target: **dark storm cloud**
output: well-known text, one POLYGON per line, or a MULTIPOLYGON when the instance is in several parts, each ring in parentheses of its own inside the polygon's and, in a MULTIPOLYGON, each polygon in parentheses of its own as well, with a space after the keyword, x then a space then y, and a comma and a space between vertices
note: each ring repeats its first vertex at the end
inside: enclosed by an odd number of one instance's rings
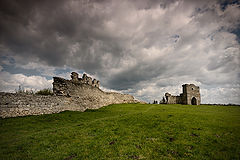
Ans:
POLYGON ((1 19, 0 26, 1 30, 0 39, 2 44, 14 54, 25 59, 27 57, 32 61, 36 60, 47 62, 48 65, 61 66, 67 64, 67 60, 75 57, 80 57, 80 62, 71 65, 78 67, 85 68, 89 68, 89 72, 101 66, 98 62, 98 57, 104 52, 110 51, 112 53, 121 52, 121 48, 110 39, 112 38, 102 34, 98 28, 103 28, 101 17, 97 14, 87 10, 92 9, 91 2, 85 3, 88 1, 1 1, 1 19), (99 56, 89 54, 89 50, 93 44, 94 41, 100 39, 110 45, 103 46, 103 51, 99 51, 99 56), (70 55, 71 49, 73 44, 79 44, 77 52, 70 55))
POLYGON ((127 90, 127 89, 136 87, 137 84, 141 81, 145 81, 151 79, 160 75, 164 74, 166 70, 166 67, 162 64, 159 63, 160 59, 157 63, 156 61, 155 64, 139 64, 135 66, 130 69, 125 70, 119 73, 113 77, 109 79, 105 85, 109 87, 110 88, 118 90, 127 90))
POLYGON ((65 46, 57 42, 54 35, 57 32, 48 33, 37 24, 44 12, 49 13, 45 15, 46 21, 41 23, 47 24, 47 20, 51 20, 50 15, 54 7, 58 7, 62 5, 62 1, 56 1, 58 2, 50 1, 0 1, 1 10, 0 19, 1 17, 0 26, 1 29, 0 34, 1 45, 2 44, 14 54, 20 57, 24 57, 25 60, 28 61, 28 59, 33 60, 37 58, 41 60, 46 61, 54 65, 60 65, 61 62, 63 62, 63 58, 60 56, 56 59, 58 52, 61 55, 66 51, 65 46))
MULTIPOLYGON (((172 90, 171 86, 178 86, 184 83, 195 83, 199 85, 209 85, 216 84, 223 87, 228 84, 237 85, 239 80, 238 74, 239 64, 239 44, 237 40, 240 21, 239 5, 235 3, 225 3, 225 1, 157 0, 149 0, 119 1, 105 0, 101 1, 95 0, 45 0, 41 1, 25 0, 20 1, 14 0, 6 1, 0 1, 0 50, 1 56, 14 58, 16 66, 28 70, 32 68, 31 72, 44 70, 44 77, 48 71, 52 77, 53 67, 68 67, 72 69, 81 70, 93 75, 100 79, 103 87, 110 89, 123 90, 127 93, 134 93, 138 98, 149 97, 155 94, 160 95, 159 87, 172 90)), ((6 64, 0 65, 0 70, 6 71, 6 64)), ((44 84, 50 83, 43 78, 44 84)), ((5 73, 8 77, 12 75, 5 73)))
MULTIPOLYGON (((110 53, 115 57, 112 63, 117 66, 118 62, 117 58, 123 57, 123 51, 125 46, 121 44, 125 39, 121 37, 116 37, 105 29, 104 23, 112 19, 111 1, 90 1, 86 0, 78 1, 31 1, 25 0, 23 1, 1 1, 0 7, 1 5, 0 26, 1 30, 0 37, 1 42, 12 54, 20 57, 24 57, 23 61, 26 61, 26 57, 30 61, 42 61, 54 66, 72 65, 73 67, 82 68, 91 73, 94 73, 96 69, 102 68, 101 56, 105 56, 105 53, 110 53), (77 44, 77 49, 75 53, 70 54, 72 45, 77 44), (97 41, 101 42, 100 46, 93 46, 97 41), (103 10, 110 10, 109 14, 103 10), (79 60, 75 63, 75 56, 79 60), (94 53, 90 49, 92 46, 94 53), (100 5, 100 8, 95 7, 100 5)), ((140 1, 138 2, 129 4, 140 9, 149 9, 154 6, 155 7, 161 4, 166 7, 168 3, 164 2, 150 1, 140 1)), ((118 10, 122 9, 115 6, 118 10)))

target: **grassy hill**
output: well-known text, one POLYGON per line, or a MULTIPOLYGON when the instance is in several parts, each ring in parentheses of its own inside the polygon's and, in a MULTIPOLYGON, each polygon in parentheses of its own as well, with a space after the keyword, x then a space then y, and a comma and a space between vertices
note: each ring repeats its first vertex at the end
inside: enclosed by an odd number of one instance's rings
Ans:
POLYGON ((175 105, 129 104, 120 104, 118 105, 112 105, 96 110, 88 110, 85 112, 76 112, 68 111, 58 114, 35 116, 20 117, 16 118, 0 119, 0 159, 63 159, 67 160, 80 159, 240 159, 240 106, 211 106, 205 105, 197 106, 175 105))

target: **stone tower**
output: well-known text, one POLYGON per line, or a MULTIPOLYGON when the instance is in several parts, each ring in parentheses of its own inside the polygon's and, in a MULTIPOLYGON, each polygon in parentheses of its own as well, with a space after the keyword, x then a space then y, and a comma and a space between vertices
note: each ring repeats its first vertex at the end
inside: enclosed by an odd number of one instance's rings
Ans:
POLYGON ((180 96, 174 96, 168 93, 165 93, 166 101, 167 104, 179 104, 196 105, 200 105, 201 101, 200 93, 200 89, 199 86, 195 86, 194 84, 186 84, 182 85, 183 89, 183 93, 180 94, 180 96))
POLYGON ((195 84, 184 84, 183 86, 182 84, 183 90, 183 92, 181 96, 182 96, 182 104, 195 105, 200 105, 201 100, 200 95, 200 91, 199 87, 194 85, 195 84))

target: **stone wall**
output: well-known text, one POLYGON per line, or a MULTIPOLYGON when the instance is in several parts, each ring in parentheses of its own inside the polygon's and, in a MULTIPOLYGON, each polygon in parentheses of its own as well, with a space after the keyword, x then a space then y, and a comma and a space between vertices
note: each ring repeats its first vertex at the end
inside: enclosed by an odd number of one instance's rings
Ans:
POLYGON ((180 96, 172 96, 171 94, 167 93, 164 95, 166 96, 166 100, 168 104, 181 104, 182 102, 182 97, 180 96))
POLYGON ((87 109, 97 109, 101 107, 106 106, 110 104, 131 103, 136 103, 139 101, 134 100, 134 96, 116 93, 108 93, 99 91, 95 91, 94 95, 85 85, 86 89, 85 91, 82 91, 86 94, 81 96, 82 95, 72 97, 51 95, 47 96, 39 95, 30 95, 24 94, 8 93, 0 92, 0 117, 4 118, 9 117, 13 117, 31 115, 36 115, 47 114, 58 113, 66 110, 75 111, 84 111, 87 109))
POLYGON ((130 95, 111 92, 105 92, 97 87, 88 84, 82 83, 77 82, 79 81, 66 80, 62 78, 58 77, 54 77, 53 88, 55 94, 50 96, 36 95, 32 95, 12 93, 6 93, 0 92, 0 117, 4 118, 9 117, 13 117, 31 115, 49 114, 54 113, 58 113, 66 110, 77 111, 84 111, 87 109, 95 109, 112 104, 131 103, 136 103, 140 101, 135 100, 133 96, 130 95))
POLYGON ((0 117, 4 118, 8 117, 12 117, 30 115, 37 115, 44 114, 57 113, 63 111, 64 111, 64 101, 62 98, 55 96, 49 96, 33 95, 14 93, 5 93, 1 92, 0 95, 0 117))

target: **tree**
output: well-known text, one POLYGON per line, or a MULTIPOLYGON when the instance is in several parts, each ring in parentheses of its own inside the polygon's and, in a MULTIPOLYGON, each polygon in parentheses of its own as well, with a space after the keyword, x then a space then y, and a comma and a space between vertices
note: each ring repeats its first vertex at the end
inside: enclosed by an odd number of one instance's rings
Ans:
POLYGON ((52 89, 48 88, 44 89, 43 89, 36 92, 37 95, 53 95, 53 93, 52 89))
POLYGON ((163 96, 162 102, 165 103, 166 103, 165 97, 163 96))

